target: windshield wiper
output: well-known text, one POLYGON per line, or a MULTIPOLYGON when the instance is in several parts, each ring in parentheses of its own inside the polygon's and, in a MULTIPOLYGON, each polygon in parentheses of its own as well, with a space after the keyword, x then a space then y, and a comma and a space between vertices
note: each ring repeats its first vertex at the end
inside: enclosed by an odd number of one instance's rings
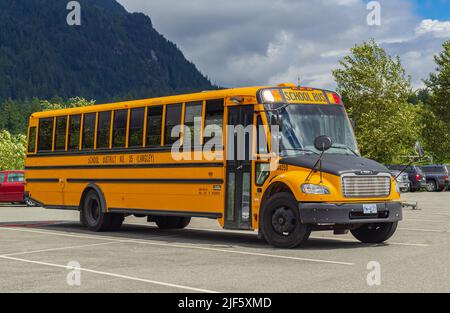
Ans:
POLYGON ((356 156, 359 156, 359 154, 355 151, 346 145, 342 145, 334 144, 330 147, 333 148, 340 149, 349 151, 356 156))

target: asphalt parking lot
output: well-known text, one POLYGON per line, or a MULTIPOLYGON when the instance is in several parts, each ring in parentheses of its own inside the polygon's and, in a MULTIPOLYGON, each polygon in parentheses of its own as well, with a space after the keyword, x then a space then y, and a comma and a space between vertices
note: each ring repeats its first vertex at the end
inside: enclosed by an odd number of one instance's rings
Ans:
POLYGON ((420 210, 405 209, 404 219, 394 237, 384 245, 370 245, 360 244, 349 235, 335 236, 329 232, 315 233, 305 248, 293 250, 281 250, 270 247, 253 233, 230 232, 221 230, 215 220, 194 220, 188 229, 180 231, 161 231, 144 220, 130 217, 121 231, 116 233, 92 233, 79 226, 77 212, 55 211, 17 206, 0 205, 0 292, 349 292, 450 292, 450 192, 405 194, 403 200, 411 203, 418 201, 420 210), (369 286, 366 279, 370 271, 366 268, 371 261, 379 262, 381 271, 381 286, 369 286), (73 277, 74 270, 66 267, 70 262, 81 265, 80 282, 69 284, 66 277, 73 277))

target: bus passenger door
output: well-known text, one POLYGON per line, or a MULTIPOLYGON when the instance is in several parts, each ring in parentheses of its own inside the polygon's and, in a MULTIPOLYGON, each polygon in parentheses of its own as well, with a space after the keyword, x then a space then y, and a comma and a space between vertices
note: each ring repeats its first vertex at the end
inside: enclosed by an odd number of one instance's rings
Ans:
POLYGON ((247 230, 251 229, 251 193, 252 162, 250 153, 253 140, 251 132, 243 132, 244 129, 253 125, 253 120, 254 110, 253 106, 228 107, 228 126, 234 126, 234 132, 230 133, 228 128, 227 135, 227 179, 225 213, 225 229, 234 229, 247 230))

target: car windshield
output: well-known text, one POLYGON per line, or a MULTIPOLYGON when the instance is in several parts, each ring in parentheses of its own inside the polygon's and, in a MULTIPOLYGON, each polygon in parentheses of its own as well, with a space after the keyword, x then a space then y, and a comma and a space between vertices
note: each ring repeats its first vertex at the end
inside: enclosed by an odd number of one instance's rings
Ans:
POLYGON ((344 107, 339 105, 315 105, 291 104, 278 111, 273 111, 267 106, 269 116, 280 114, 280 120, 282 132, 281 156, 285 157, 300 154, 316 154, 320 153, 314 146, 314 140, 318 137, 324 135, 329 136, 332 140, 334 146, 325 153, 330 154, 336 154, 359 155, 359 153, 354 133, 344 107))

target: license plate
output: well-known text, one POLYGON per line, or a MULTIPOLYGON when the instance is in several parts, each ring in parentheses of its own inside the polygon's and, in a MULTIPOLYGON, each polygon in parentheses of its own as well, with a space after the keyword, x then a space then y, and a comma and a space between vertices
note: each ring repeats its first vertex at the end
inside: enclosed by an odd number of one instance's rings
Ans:
POLYGON ((364 204, 363 207, 363 213, 367 215, 371 215, 376 214, 378 213, 377 206, 376 204, 364 204))

